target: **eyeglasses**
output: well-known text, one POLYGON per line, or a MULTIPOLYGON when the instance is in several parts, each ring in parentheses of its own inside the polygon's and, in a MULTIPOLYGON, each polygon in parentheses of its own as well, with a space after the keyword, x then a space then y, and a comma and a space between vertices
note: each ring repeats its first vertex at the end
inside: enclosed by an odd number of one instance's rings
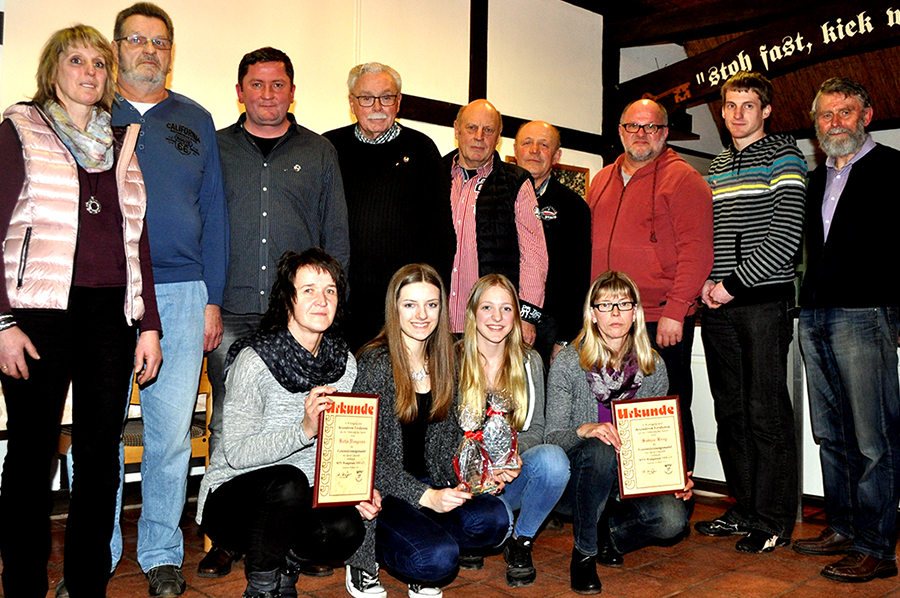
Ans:
POLYGON ((642 129, 648 135, 653 135, 658 133, 663 129, 667 128, 667 125, 656 124, 620 123, 620 125, 624 128, 626 132, 634 134, 635 133, 642 129))
POLYGON ((172 41, 164 38, 149 38, 136 34, 115 39, 116 42, 126 41, 131 47, 142 48, 149 40, 156 50, 166 51, 172 49, 172 41))
POLYGON ((632 311, 635 307, 636 303, 632 301, 622 301, 618 302, 600 302, 595 304, 591 304, 591 307, 603 313, 612 312, 614 308, 617 308, 621 311, 632 311))
POLYGON ((393 106, 399 94, 392 94, 394 95, 370 96, 366 95, 354 96, 361 107, 372 107, 377 99, 382 106, 393 106))

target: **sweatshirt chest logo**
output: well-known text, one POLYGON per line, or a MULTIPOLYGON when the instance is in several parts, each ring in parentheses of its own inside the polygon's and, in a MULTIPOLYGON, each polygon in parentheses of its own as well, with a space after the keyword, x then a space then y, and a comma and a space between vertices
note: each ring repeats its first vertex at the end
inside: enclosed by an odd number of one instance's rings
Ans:
POLYGON ((199 156, 200 152, 198 148, 201 144, 201 139, 194 131, 187 126, 175 123, 167 123, 166 127, 170 133, 165 139, 177 149, 177 151, 183 155, 190 155, 199 156))

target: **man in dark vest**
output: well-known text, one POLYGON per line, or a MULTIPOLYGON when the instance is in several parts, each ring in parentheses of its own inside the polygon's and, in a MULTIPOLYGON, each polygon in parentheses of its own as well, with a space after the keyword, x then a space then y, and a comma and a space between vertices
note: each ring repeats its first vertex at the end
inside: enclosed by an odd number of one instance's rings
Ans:
POLYGON ((548 253, 548 271, 544 307, 544 316, 537 326, 537 340, 535 345, 548 369, 551 360, 563 347, 575 338, 582 326, 584 299, 591 282, 591 212, 585 200, 552 175, 552 171, 562 154, 559 132, 553 125, 543 121, 532 121, 522 125, 517 133, 514 150, 517 163, 532 175, 539 206, 537 216, 542 221, 548 253))
POLYGON ((548 263, 546 247, 541 221, 534 215, 537 204, 531 178, 527 171, 515 165, 503 162, 496 150, 502 128, 502 117, 495 107, 481 98, 461 108, 454 123, 455 137, 458 143, 458 152, 452 152, 443 158, 451 180, 451 205, 457 243, 449 292, 451 327, 455 333, 463 333, 466 304, 470 290, 479 277, 494 273, 506 275, 519 291, 525 341, 533 344, 536 336, 535 324, 541 317, 548 263))

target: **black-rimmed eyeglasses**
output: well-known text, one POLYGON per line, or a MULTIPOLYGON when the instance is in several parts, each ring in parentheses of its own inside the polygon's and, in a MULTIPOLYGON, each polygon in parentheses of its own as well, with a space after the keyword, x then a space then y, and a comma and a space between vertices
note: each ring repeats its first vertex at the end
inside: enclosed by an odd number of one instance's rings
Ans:
POLYGON ((626 132, 634 134, 643 129, 647 135, 653 135, 668 127, 667 125, 648 123, 650 124, 626 123, 619 123, 624 128, 626 132))
POLYGON ((362 107, 372 107, 377 99, 382 106, 393 106, 399 94, 391 94, 393 95, 371 96, 367 95, 353 96, 362 107))
POLYGON ((611 312, 614 308, 618 308, 621 311, 632 311, 635 307, 636 303, 632 301, 621 301, 619 302, 602 302, 591 304, 591 307, 601 312, 611 312))

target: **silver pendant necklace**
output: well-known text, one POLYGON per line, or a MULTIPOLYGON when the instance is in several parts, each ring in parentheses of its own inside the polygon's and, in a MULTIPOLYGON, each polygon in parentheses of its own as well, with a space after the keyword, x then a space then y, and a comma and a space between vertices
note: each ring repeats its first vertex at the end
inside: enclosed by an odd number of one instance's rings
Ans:
POLYGON ((102 207, 99 201, 95 197, 98 184, 99 173, 95 173, 93 174, 88 174, 88 179, 91 190, 91 196, 85 203, 85 207, 88 213, 95 215, 100 213, 102 207))

